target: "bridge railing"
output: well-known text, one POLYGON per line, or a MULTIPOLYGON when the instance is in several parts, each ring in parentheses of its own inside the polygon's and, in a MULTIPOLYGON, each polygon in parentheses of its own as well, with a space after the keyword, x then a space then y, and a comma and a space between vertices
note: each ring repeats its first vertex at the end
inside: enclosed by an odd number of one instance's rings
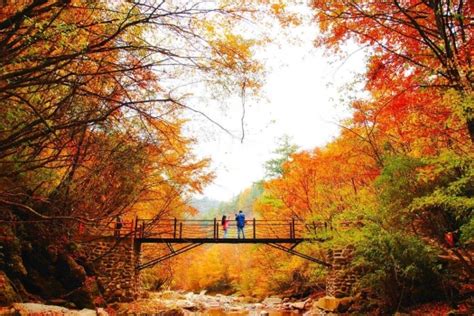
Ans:
MULTIPOLYGON (((174 239, 194 239, 198 238, 205 239, 231 239, 238 238, 238 230, 236 221, 232 220, 228 222, 227 232, 224 231, 221 221, 217 219, 209 220, 200 220, 188 219, 184 220, 176 219, 166 219, 154 220, 140 219, 136 221, 135 234, 135 238, 151 238, 174 239)), ((285 220, 263 220, 251 219, 246 221, 243 231, 246 239, 296 239, 303 238, 311 232, 315 232, 327 229, 327 225, 321 222, 314 222, 309 224, 295 219, 285 220)))
POLYGON ((109 237, 114 236, 119 238, 126 237, 136 237, 135 226, 135 221, 122 221, 122 226, 117 228, 117 223, 114 221, 110 221, 108 222, 99 222, 87 225, 79 224, 78 229, 78 236, 92 236, 109 237))

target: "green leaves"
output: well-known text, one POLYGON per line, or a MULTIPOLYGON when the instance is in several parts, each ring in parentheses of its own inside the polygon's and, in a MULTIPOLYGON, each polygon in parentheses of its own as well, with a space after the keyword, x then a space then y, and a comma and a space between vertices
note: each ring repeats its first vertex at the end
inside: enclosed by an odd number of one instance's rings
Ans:
POLYGON ((377 292, 389 309, 394 309, 402 302, 406 304, 422 301, 435 293, 435 286, 439 279, 439 272, 436 263, 437 252, 432 248, 426 245, 421 239, 398 232, 388 232, 373 226, 366 229, 365 238, 356 244, 357 250, 356 263, 366 270, 361 279, 361 285, 377 292))
POLYGON ((278 139, 277 148, 272 152, 276 157, 266 162, 264 166, 266 173, 266 177, 271 178, 283 176, 284 172, 284 164, 289 160, 291 155, 297 151, 298 146, 291 143, 291 139, 287 134, 278 139))

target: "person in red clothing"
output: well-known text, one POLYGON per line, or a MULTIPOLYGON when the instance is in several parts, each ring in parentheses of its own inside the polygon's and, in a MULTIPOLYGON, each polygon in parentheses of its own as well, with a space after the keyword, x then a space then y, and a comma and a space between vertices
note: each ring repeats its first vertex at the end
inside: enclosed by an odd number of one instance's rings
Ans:
POLYGON ((445 231, 444 237, 445 241, 449 248, 451 248, 455 247, 455 237, 453 233, 454 232, 448 231, 446 233, 445 231))
POLYGON ((224 239, 227 238, 227 234, 230 221, 230 220, 227 219, 226 215, 223 215, 221 223, 224 231, 224 235, 223 237, 224 239))

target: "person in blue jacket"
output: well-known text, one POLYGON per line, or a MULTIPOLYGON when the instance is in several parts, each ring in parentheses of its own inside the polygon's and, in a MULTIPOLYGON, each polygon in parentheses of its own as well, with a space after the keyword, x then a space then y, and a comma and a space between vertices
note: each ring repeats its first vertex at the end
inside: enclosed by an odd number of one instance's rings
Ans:
POLYGON ((244 229, 245 223, 245 215, 244 215, 242 210, 241 209, 237 215, 236 213, 236 217, 235 219, 237 223, 238 237, 240 240, 240 235, 242 232, 242 238, 245 239, 244 229))

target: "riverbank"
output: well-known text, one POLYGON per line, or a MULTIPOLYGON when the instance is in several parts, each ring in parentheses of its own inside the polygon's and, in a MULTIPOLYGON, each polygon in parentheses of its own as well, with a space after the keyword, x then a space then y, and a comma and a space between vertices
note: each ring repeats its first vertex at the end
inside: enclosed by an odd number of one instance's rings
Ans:
POLYGON ((314 315, 308 312, 313 305, 314 299, 309 297, 304 300, 293 300, 288 298, 268 297, 261 301, 254 298, 234 295, 228 296, 220 294, 212 295, 207 295, 204 291, 198 294, 190 292, 169 291, 161 292, 148 292, 146 297, 130 303, 115 303, 106 308, 74 310, 59 306, 34 303, 15 303, 8 307, 0 308, 0 315, 4 316, 11 315, 50 315, 87 316, 98 315, 102 316, 113 315, 163 315, 167 316, 196 315, 207 315, 218 316, 231 314, 235 316, 254 315, 280 316, 301 315, 314 315))
MULTIPOLYGON (((254 298, 235 295, 207 295, 204 291, 198 294, 190 292, 178 291, 165 291, 161 292, 146 292, 146 297, 130 303, 114 303, 104 308, 75 310, 60 306, 35 303, 15 303, 7 307, 0 307, 0 316, 46 315, 51 316, 90 316, 143 315, 180 316, 222 316, 226 315, 239 316, 277 316, 346 315, 354 313, 361 314, 357 306, 357 301, 350 298, 339 299, 315 296, 306 298, 302 300, 296 300, 288 298, 268 297, 263 300, 258 300, 254 298)), ((462 304, 457 310, 453 310, 446 302, 432 302, 416 306, 402 314, 397 313, 393 315, 412 315, 416 316, 429 315, 473 315, 467 304, 462 304)), ((384 314, 380 309, 375 308, 362 314, 379 315, 384 314)))

